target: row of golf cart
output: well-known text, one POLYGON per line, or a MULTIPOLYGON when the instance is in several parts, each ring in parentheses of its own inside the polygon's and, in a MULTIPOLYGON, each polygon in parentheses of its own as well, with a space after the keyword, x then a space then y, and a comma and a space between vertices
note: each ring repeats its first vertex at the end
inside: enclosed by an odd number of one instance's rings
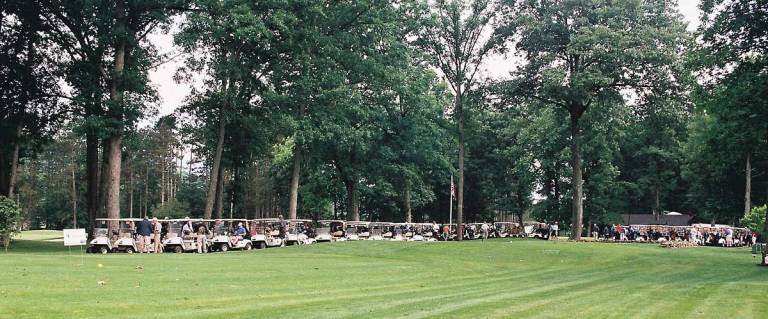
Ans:
MULTIPOLYGON (((282 220, 274 218, 253 220, 241 219, 219 219, 215 220, 193 219, 164 219, 156 221, 162 225, 160 249, 166 252, 173 252, 177 253, 201 251, 201 247, 207 252, 235 250, 248 250, 310 243, 310 239, 306 234, 312 220, 282 220), (237 231, 241 226, 245 230, 243 235, 237 231), (192 226, 187 229, 183 227, 188 223, 192 226)), ((88 252, 95 253, 102 253, 119 252, 132 253, 141 251, 154 252, 157 246, 153 235, 146 246, 140 242, 141 238, 137 233, 137 227, 142 220, 137 218, 123 218, 119 219, 97 219, 97 226, 94 230, 94 238, 89 242, 88 252)))
MULTIPOLYGON (((432 223, 402 223, 326 220, 315 221, 302 219, 285 220, 276 218, 264 219, 219 219, 215 220, 195 219, 163 219, 155 222, 162 224, 161 245, 155 245, 153 236, 144 248, 136 231, 141 220, 137 218, 124 218, 120 219, 97 219, 97 226, 94 230, 94 236, 87 250, 92 253, 101 253, 120 252, 131 253, 143 251, 154 252, 156 247, 165 252, 213 252, 218 251, 264 249, 264 248, 311 244, 320 242, 370 240, 415 241, 441 241, 456 240, 458 236, 455 224, 443 225, 432 223), (191 224, 188 228, 184 229, 184 224, 191 224)), ((488 233, 488 238, 523 237, 540 237, 544 234, 536 231, 540 228, 509 222, 498 222, 494 223, 471 223, 465 225, 463 235, 466 240, 479 239, 485 235, 484 226, 488 233)))

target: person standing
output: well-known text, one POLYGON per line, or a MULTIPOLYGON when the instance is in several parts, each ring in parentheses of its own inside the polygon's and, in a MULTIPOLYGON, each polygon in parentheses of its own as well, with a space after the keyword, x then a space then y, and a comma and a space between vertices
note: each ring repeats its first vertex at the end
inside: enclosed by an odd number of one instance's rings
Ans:
POLYGON ((206 253, 208 252, 207 241, 207 237, 208 233, 207 229, 204 224, 201 223, 197 230, 197 252, 200 253, 206 253))
POLYGON ((154 247, 154 252, 157 253, 161 253, 162 251, 161 235, 162 231, 162 226, 161 224, 156 217, 153 219, 154 247))
POLYGON ((137 233, 138 234, 139 250, 140 253, 147 253, 149 248, 152 232, 152 225, 146 216, 139 223, 137 233))
POLYGON ((483 223, 481 226, 482 234, 483 237, 482 238, 483 241, 487 239, 488 239, 489 233, 489 227, 487 223, 483 223))

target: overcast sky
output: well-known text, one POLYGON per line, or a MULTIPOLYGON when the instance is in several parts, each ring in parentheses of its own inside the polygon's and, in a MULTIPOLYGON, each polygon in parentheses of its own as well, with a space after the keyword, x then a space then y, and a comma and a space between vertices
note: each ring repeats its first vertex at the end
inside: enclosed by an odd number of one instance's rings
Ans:
MULTIPOLYGON (((157 88, 161 100, 160 115, 166 115, 172 113, 176 108, 182 104, 184 99, 192 88, 186 84, 178 84, 173 80, 173 76, 182 60, 178 58, 162 65, 150 72, 150 79, 153 86, 157 88)), ((699 25, 699 11, 697 7, 701 0, 679 0, 679 9, 688 23, 689 30, 693 30, 699 25)), ((486 64, 487 76, 497 77, 506 75, 509 70, 511 64, 502 56, 495 56, 490 58, 486 64)), ((154 34, 149 37, 158 47, 161 52, 170 53, 169 56, 174 56, 177 52, 173 45, 172 34, 154 34)))

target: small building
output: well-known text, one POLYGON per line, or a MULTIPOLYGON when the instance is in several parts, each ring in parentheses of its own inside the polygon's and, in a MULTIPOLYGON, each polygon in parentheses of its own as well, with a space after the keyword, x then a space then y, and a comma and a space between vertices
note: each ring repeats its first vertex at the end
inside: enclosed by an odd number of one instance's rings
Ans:
POLYGON ((657 217, 653 214, 622 214, 623 222, 624 225, 628 225, 633 224, 638 225, 658 225, 681 226, 688 226, 693 218, 693 215, 670 212, 657 217))

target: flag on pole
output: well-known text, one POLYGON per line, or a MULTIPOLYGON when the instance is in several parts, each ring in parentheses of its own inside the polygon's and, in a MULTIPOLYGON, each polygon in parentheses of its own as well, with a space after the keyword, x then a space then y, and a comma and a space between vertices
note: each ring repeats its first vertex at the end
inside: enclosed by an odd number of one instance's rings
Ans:
POLYGON ((453 180, 453 176, 451 176, 450 191, 451 196, 454 197, 455 195, 455 186, 453 180))

